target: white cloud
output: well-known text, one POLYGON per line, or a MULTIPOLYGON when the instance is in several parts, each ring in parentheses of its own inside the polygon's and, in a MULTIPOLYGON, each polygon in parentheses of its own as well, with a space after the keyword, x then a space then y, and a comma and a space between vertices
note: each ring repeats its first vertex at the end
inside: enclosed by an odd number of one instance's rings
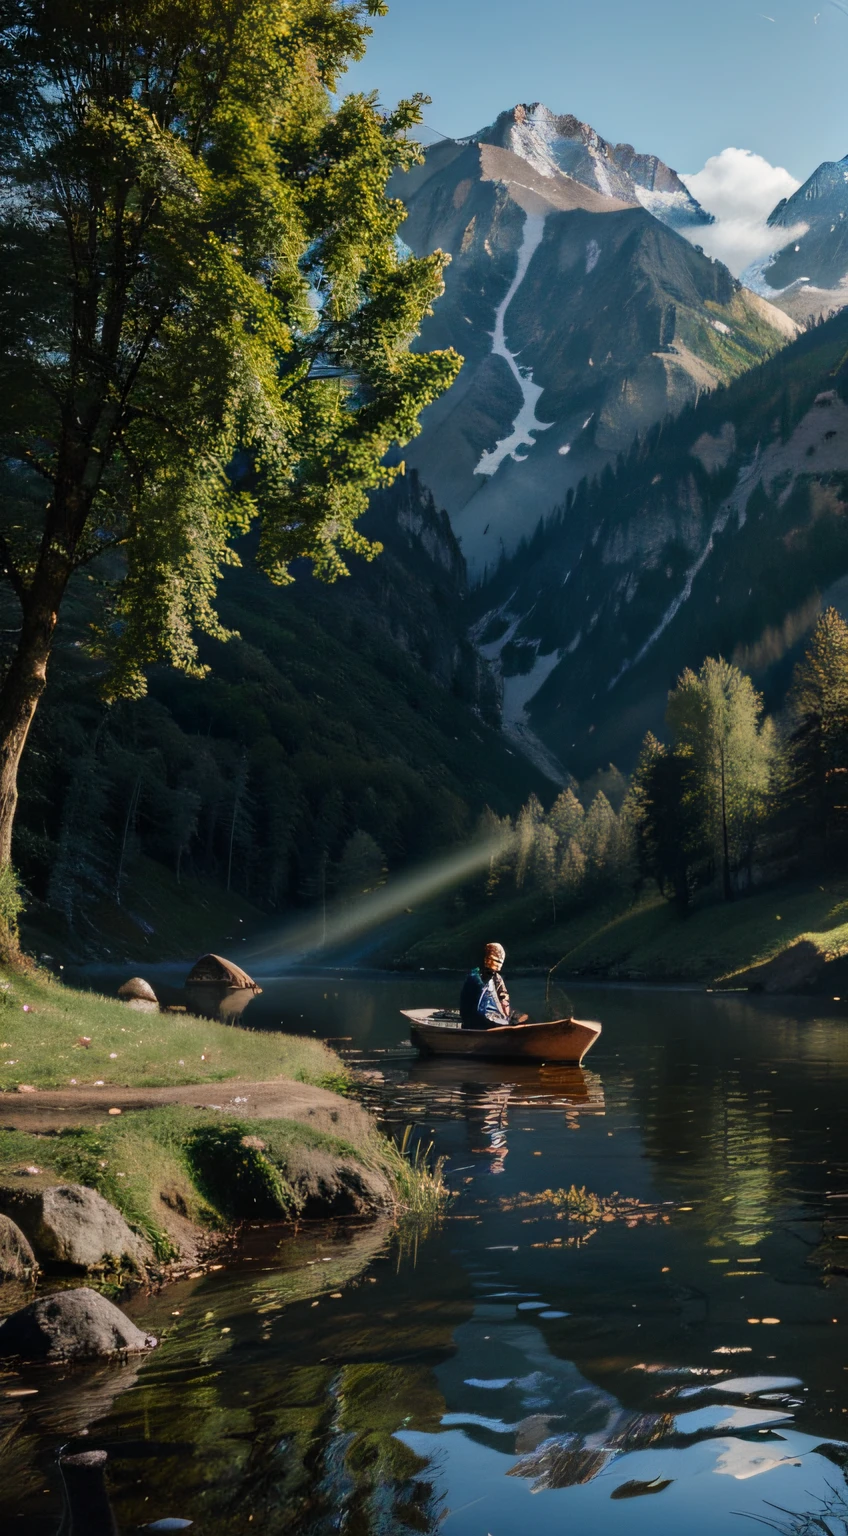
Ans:
POLYGON ((699 172, 681 177, 690 192, 715 219, 715 224, 685 230, 687 237, 726 264, 737 278, 751 262, 769 255, 806 231, 807 226, 800 224, 791 229, 767 227, 767 218, 781 198, 789 197, 801 185, 785 168, 772 166, 764 157, 747 150, 729 147, 709 159, 699 172))

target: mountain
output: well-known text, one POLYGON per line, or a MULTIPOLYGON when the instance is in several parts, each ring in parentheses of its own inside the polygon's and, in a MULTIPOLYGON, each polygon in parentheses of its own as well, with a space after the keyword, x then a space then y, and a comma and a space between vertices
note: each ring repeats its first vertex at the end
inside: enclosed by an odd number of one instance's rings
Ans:
POLYGON ((716 390, 636 443, 620 467, 581 489, 478 592, 475 633, 483 656, 503 674, 505 726, 517 741, 540 742, 580 779, 611 760, 624 770, 631 768, 645 730, 661 731, 667 693, 684 667, 697 667, 707 655, 724 655, 751 673, 772 707, 779 707, 795 659, 821 608, 831 603, 848 613, 848 308, 725 388, 716 390))
POLYGON ((743 275, 743 280, 758 293, 801 321, 831 313, 848 303, 848 160, 847 156, 840 161, 823 163, 791 197, 780 201, 769 217, 769 226, 788 231, 788 243, 771 256, 752 265, 743 275))
POLYGON ((518 106, 500 115, 494 124, 477 135, 478 142, 495 145, 514 153, 545 177, 556 178, 561 172, 606 197, 634 206, 640 205, 670 227, 677 230, 712 223, 714 218, 696 202, 676 173, 655 156, 638 154, 630 144, 613 145, 599 136, 593 128, 571 115, 557 116, 540 102, 529 106, 518 106))
POLYGON ((515 107, 471 140, 445 140, 427 151, 424 163, 398 179, 393 189, 408 205, 403 238, 416 254, 439 246, 453 254, 444 294, 422 329, 421 347, 454 345, 466 359, 455 385, 424 414, 421 434, 403 455, 449 515, 473 580, 478 580, 559 504, 584 475, 597 475, 651 425, 774 352, 797 333, 794 321, 742 287, 725 268, 676 231, 709 220, 673 172, 655 157, 637 154, 629 145, 611 145, 573 117, 556 117, 539 104, 515 107))

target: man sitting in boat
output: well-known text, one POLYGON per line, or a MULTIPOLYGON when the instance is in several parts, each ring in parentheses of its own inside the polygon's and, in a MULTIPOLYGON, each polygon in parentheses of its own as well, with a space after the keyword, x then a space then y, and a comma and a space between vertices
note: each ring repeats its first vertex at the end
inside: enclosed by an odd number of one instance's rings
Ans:
POLYGON ((464 982, 460 997, 460 1010, 462 1027, 473 1029, 486 1029, 504 1026, 511 1023, 524 1023, 528 1019, 526 1014, 520 1015, 510 1009, 510 1001, 506 985, 501 971, 505 958, 505 951, 499 943, 486 944, 482 966, 473 969, 464 982))

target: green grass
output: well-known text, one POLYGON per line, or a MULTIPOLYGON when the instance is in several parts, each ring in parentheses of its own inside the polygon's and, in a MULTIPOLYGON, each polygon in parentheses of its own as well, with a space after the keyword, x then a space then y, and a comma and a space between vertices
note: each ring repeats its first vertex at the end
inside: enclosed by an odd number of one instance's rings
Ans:
POLYGON ((594 932, 562 950, 566 957, 560 969, 567 973, 600 974, 650 980, 678 980, 709 983, 732 978, 734 974, 773 957, 800 938, 810 938, 821 952, 833 956, 848 951, 848 890, 845 885, 804 882, 756 894, 729 904, 718 902, 697 907, 683 919, 668 904, 657 897, 601 923, 594 932))
POLYGON ((227 1079, 268 1080, 284 1077, 338 1089, 345 1085, 345 1071, 338 1057, 320 1041, 301 1037, 253 1031, 181 1014, 136 1011, 117 1001, 69 987, 40 971, 30 974, 0 970, 0 1090, 9 1091, 26 1084, 37 1088, 65 1087, 74 1079, 79 1085, 158 1086, 222 1081, 227 1079), (92 1042, 87 1046, 78 1043, 85 1037, 92 1042))
POLYGON ((318 1131, 301 1122, 236 1118, 180 1106, 159 1106, 154 1109, 129 1113, 95 1128, 72 1127, 50 1135, 11 1129, 0 1133, 0 1187, 22 1166, 38 1169, 43 1181, 55 1178, 92 1187, 121 1212, 129 1224, 149 1241, 158 1260, 165 1263, 178 1255, 168 1231, 162 1198, 197 1226, 223 1231, 244 1220, 290 1220, 297 1217, 303 1203, 296 1186, 298 1163, 313 1150, 325 1151, 340 1159, 351 1159, 388 1177, 401 1212, 427 1220, 439 1212, 446 1196, 439 1163, 434 1168, 422 1153, 410 1157, 371 1126, 356 1143, 318 1131))
POLYGON ((507 947, 507 968, 547 969, 557 964, 560 977, 580 975, 662 982, 680 981, 710 983, 726 979, 779 953, 799 939, 809 939, 828 960, 848 954, 848 881, 806 880, 755 893, 731 903, 702 901, 685 918, 655 892, 633 905, 612 899, 553 923, 550 904, 529 895, 480 905, 469 915, 444 907, 430 911, 429 931, 407 950, 400 963, 413 967, 468 966, 478 955, 482 942, 494 937, 507 947))

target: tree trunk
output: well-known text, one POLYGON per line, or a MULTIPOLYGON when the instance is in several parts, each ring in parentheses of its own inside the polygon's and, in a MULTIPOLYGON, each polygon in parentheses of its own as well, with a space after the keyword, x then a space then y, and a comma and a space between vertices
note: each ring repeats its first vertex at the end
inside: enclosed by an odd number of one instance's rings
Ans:
POLYGON ((49 562, 45 560, 23 601, 23 623, 16 653, 0 690, 0 866, 11 864, 13 827, 18 795, 17 783, 21 759, 35 712, 46 686, 47 666, 53 643, 60 605, 70 574, 70 568, 66 561, 54 559, 49 562))
POLYGON ((731 879, 727 817, 725 758, 724 747, 722 743, 720 760, 721 774, 721 794, 723 894, 725 902, 733 899, 733 891, 731 879))

